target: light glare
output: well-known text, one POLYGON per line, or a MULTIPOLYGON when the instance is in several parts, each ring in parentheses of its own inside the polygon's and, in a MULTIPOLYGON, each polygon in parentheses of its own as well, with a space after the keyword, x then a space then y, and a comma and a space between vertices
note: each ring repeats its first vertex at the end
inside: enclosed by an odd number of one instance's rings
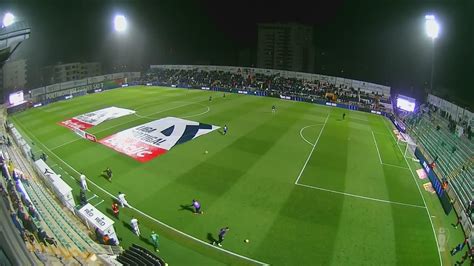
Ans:
POLYGON ((127 27, 127 21, 125 17, 126 16, 120 15, 116 15, 114 19, 114 27, 116 31, 121 32, 125 31, 127 27))
POLYGON ((426 15, 425 18, 425 29, 427 34, 430 38, 435 39, 438 37, 439 33, 439 25, 436 20, 434 15, 426 15))
POLYGON ((5 14, 3 18, 3 27, 7 27, 14 23, 15 16, 9 12, 5 14))

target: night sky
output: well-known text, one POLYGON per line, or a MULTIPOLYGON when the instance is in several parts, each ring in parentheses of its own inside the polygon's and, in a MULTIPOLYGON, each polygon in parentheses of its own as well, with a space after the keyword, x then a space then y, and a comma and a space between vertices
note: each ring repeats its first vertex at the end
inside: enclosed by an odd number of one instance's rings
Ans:
POLYGON ((29 21, 32 27, 31 38, 20 46, 13 58, 28 58, 33 80, 39 67, 57 62, 88 61, 99 61, 103 63, 105 72, 112 71, 112 65, 125 64, 132 70, 144 70, 148 64, 201 64, 250 66, 256 62, 257 22, 298 22, 314 26, 314 34, 316 54, 315 72, 373 82, 391 86, 393 90, 410 95, 420 97, 429 86, 431 66, 432 44, 424 31, 424 14, 435 14, 441 25, 441 33, 435 44, 435 77, 434 88, 443 96, 465 106, 474 102, 474 1, 417 1, 413 0, 345 1, 340 0, 326 1, 223 1, 208 0, 172 1, 57 1, 44 0, 0 2, 0 14, 7 10, 29 21), (129 28, 126 34, 119 35, 113 31, 112 18, 117 13, 125 14, 129 22, 129 28))

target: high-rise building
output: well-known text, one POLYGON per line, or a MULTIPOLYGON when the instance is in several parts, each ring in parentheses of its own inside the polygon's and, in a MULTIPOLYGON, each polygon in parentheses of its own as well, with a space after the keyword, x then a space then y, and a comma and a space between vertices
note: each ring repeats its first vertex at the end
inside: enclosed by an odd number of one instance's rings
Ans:
POLYGON ((285 24, 277 23, 275 24, 259 24, 258 29, 258 38, 257 67, 262 68, 278 69, 303 72, 314 72, 314 61, 313 32, 312 27, 294 23, 285 24))
POLYGON ((42 78, 44 85, 70 81, 77 80, 89 77, 101 75, 101 64, 97 62, 93 62, 83 63, 76 62, 74 63, 69 63, 65 64, 59 63, 55 65, 42 68, 42 78))
POLYGON ((17 90, 24 89, 27 83, 27 61, 24 59, 20 59, 22 60, 8 61, 3 65, 3 88, 6 90, 17 90))

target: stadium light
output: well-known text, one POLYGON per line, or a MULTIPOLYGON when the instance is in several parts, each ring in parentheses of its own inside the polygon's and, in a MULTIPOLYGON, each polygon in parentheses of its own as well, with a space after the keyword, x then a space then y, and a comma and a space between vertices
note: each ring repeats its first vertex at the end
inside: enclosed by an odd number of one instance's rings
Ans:
POLYGON ((127 21, 125 16, 121 15, 116 15, 114 19, 114 27, 115 31, 120 32, 124 32, 127 28, 127 21))
POLYGON ((431 92, 433 91, 433 87, 434 67, 434 62, 435 56, 434 58, 435 46, 435 40, 438 36, 439 35, 440 27, 434 15, 425 15, 425 29, 426 33, 428 36, 432 41, 432 62, 431 69, 430 88, 431 92))
POLYGON ((15 17, 12 13, 8 12, 4 15, 2 23, 3 27, 7 27, 14 23, 15 17))
POLYGON ((425 29, 428 36, 434 40, 435 39, 438 37, 440 28, 438 23, 434 15, 426 15, 425 18, 425 29))

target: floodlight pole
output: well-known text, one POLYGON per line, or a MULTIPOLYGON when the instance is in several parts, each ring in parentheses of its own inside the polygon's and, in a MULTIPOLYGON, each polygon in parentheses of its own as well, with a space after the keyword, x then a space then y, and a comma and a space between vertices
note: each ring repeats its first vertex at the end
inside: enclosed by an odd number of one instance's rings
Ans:
POLYGON ((433 93, 433 81, 434 73, 435 49, 435 38, 432 38, 432 55, 431 70, 430 87, 430 93, 433 93))

